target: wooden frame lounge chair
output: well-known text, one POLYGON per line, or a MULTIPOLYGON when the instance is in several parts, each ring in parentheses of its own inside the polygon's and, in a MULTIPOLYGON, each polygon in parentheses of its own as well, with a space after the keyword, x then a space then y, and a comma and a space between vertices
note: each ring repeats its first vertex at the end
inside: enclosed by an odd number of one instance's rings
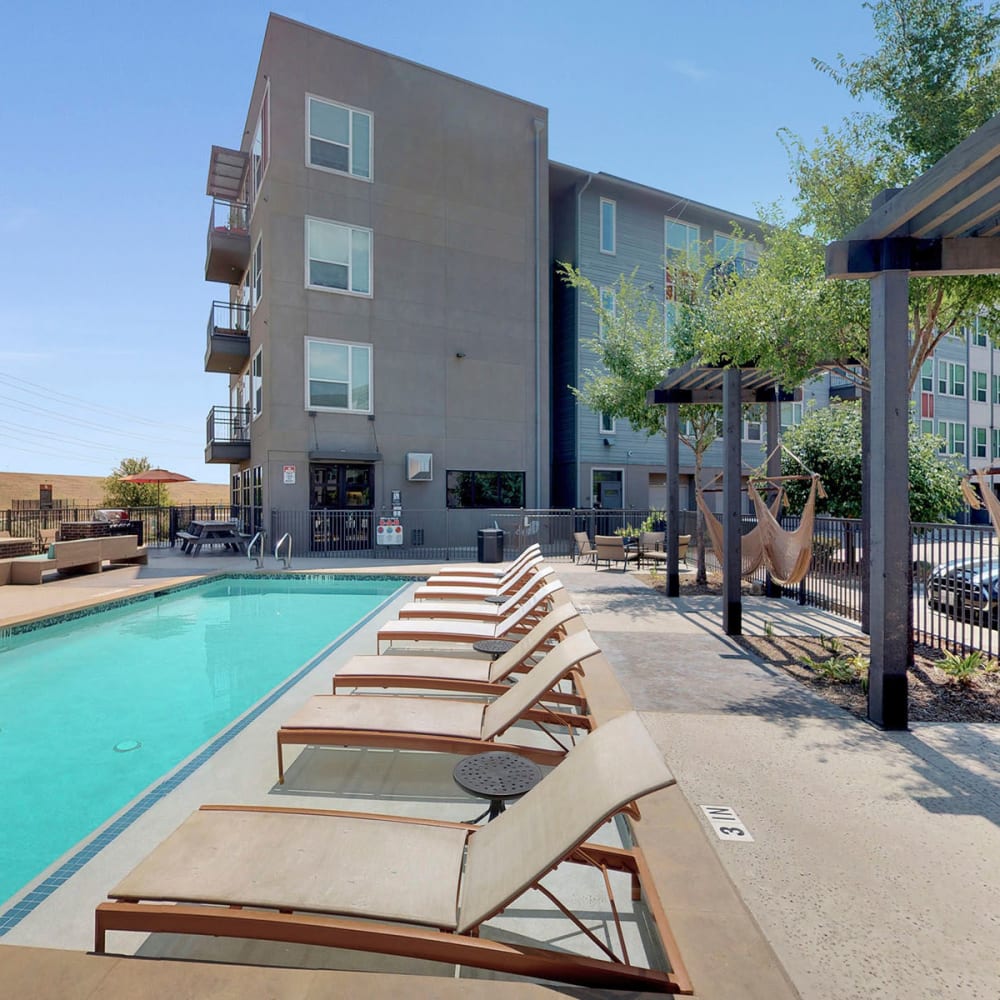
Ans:
POLYGON ((448 594, 455 593, 459 598, 480 599, 492 596, 502 596, 514 593, 523 586, 525 582, 543 573, 551 574, 555 571, 549 566, 545 566, 541 556, 533 558, 519 568, 517 572, 499 580, 485 581, 480 578, 468 577, 440 577, 417 588, 414 594, 414 600, 429 599, 437 600, 452 599, 448 594))
POLYGON ((505 620, 520 606, 531 601, 537 596, 547 599, 563 588, 562 582, 550 578, 551 572, 544 579, 534 578, 528 580, 517 593, 507 597, 503 604, 489 603, 483 600, 424 600, 407 603, 399 610, 398 619, 417 619, 426 618, 460 620, 465 619, 488 622, 505 620))
MULTIPOLYGON (((496 696, 504 693, 513 674, 518 671, 531 669, 533 658, 544 652, 550 644, 586 628, 573 604, 566 603, 550 612, 507 652, 495 659, 418 655, 356 655, 339 668, 333 679, 333 694, 346 688, 395 688, 458 692, 496 696)), ((584 709, 587 701, 583 693, 552 692, 551 701, 584 709)))
POLYGON ((450 565, 440 573, 428 579, 428 583, 446 576, 465 576, 480 577, 487 581, 503 577, 518 569, 526 561, 541 555, 541 547, 536 543, 529 546, 515 559, 511 563, 492 570, 482 563, 473 563, 450 565))
POLYGON ((570 747, 575 740, 574 729, 592 730, 593 721, 589 714, 562 712, 543 703, 563 679, 583 669, 583 661, 601 652, 585 630, 568 637, 547 652, 535 666, 494 700, 353 694, 316 695, 277 731, 278 781, 284 783, 283 747, 287 745, 352 746, 421 750, 459 754, 473 754, 492 749, 511 749, 542 764, 558 764, 570 747), (521 721, 533 722, 555 746, 514 742, 511 730, 521 721), (550 727, 567 730, 568 736, 554 733, 550 727), (508 739, 496 741, 506 734, 508 739))
POLYGON ((191 816, 115 887, 95 910, 95 952, 106 952, 108 931, 206 935, 300 943, 444 962, 591 987, 690 994, 691 985, 641 850, 585 843, 608 818, 623 810, 638 815, 634 800, 675 783, 663 757, 635 712, 604 724, 518 802, 484 827, 378 814, 241 806, 205 806, 191 816), (608 920, 619 928, 619 942, 602 942, 542 881, 551 870, 568 862, 602 871, 609 895, 613 887, 607 871, 630 875, 633 899, 642 899, 666 954, 670 970, 650 969, 629 962, 615 902, 611 897, 608 920), (498 942, 480 934, 480 927, 532 888, 541 889, 607 957, 598 958, 536 944, 498 942))
POLYGON ((527 632, 556 605, 570 601, 561 584, 546 584, 510 614, 501 620, 492 622, 453 618, 404 618, 386 622, 377 631, 377 652, 381 651, 381 644, 404 640, 413 642, 430 641, 438 643, 474 643, 480 640, 506 638, 516 640, 527 632))

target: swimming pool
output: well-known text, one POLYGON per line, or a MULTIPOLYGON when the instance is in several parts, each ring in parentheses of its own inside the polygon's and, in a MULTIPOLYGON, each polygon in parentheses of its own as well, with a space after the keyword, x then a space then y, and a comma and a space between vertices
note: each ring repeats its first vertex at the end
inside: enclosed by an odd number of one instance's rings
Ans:
MULTIPOLYGON (((270 701, 303 676, 327 651, 366 623, 407 582, 403 580, 283 575, 279 577, 223 577, 5 638, 0 644, 0 810, 0 904, 151 785, 216 736, 195 765, 249 721, 245 713, 270 693, 270 701)), ((9 928, 23 903, 0 915, 0 936, 9 928)))

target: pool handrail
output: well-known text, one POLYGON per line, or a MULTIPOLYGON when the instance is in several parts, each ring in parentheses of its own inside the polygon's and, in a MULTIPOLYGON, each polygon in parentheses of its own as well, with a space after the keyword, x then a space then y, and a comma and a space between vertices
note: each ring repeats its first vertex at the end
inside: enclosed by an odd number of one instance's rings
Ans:
POLYGON ((292 537, 290 533, 286 532, 279 540, 276 544, 274 554, 276 560, 282 559, 285 569, 291 569, 292 543, 292 537), (282 545, 287 542, 287 556, 281 556, 280 552, 282 545))

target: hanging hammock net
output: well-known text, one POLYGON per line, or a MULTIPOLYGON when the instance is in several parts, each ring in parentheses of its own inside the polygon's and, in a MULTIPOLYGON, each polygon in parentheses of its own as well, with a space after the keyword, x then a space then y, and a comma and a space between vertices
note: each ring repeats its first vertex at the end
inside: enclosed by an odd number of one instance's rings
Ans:
MULTIPOLYGON (((765 560, 764 542, 758 514, 758 524, 741 538, 741 576, 745 578, 752 576, 765 560)), ((696 502, 702 513, 715 556, 719 564, 723 566, 724 542, 724 530, 721 521, 708 507, 704 500, 702 490, 696 491, 696 502)), ((783 498, 783 490, 779 489, 772 505, 774 515, 779 514, 783 498)))
POLYGON ((808 572, 812 557, 816 497, 823 492, 818 476, 813 473, 809 494, 801 514, 799 526, 791 531, 785 530, 776 518, 777 511, 770 510, 752 483, 748 483, 748 493, 755 507, 765 560, 769 571, 774 581, 783 586, 792 586, 802 581, 808 572))
POLYGON ((995 532, 1000 540, 1000 501, 986 478, 991 471, 985 467, 976 470, 961 480, 962 493, 972 509, 980 509, 985 503, 995 532), (980 489, 977 495, 971 484, 972 475, 977 479, 980 489))

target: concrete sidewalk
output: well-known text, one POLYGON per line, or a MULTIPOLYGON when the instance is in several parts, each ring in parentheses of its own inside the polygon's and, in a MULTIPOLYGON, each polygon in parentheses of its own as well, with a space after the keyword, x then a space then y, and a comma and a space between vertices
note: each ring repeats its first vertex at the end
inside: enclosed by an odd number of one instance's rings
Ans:
MULTIPOLYGON (((780 670, 757 661, 722 634, 719 600, 698 598, 671 602, 631 575, 562 565, 559 573, 633 703, 662 748, 688 802, 699 817, 728 874, 801 995, 808 1000, 859 998, 993 998, 1000 994, 1000 727, 987 724, 914 724, 908 733, 886 733, 823 700, 780 670), (752 843, 718 839, 700 807, 730 806, 753 838, 752 843)), ((745 603, 746 632, 769 620, 780 635, 794 629, 835 634, 834 620, 789 603, 752 598, 745 603)))
MULTIPOLYGON (((558 562, 554 568, 576 602, 626 696, 642 715, 678 780, 676 809, 655 848, 686 882, 683 913, 670 913, 699 998, 802 995, 806 1000, 992 998, 1000 994, 1000 726, 915 723, 910 733, 887 734, 831 705, 781 671, 757 661, 723 635, 718 598, 668 600, 633 575, 558 562), (708 855, 744 915, 729 925, 754 931, 731 941, 733 955, 757 936, 771 948, 789 984, 768 994, 760 982, 737 983, 726 991, 706 987, 725 979, 725 933, 717 928, 720 877, 698 882, 708 855), (720 840, 702 809, 727 806, 738 817, 751 839, 720 840)), ((30 587, 0 588, 0 625, 218 569, 247 571, 244 560, 153 553, 149 565, 30 587)), ((762 631, 768 621, 777 633, 851 634, 850 623, 787 603, 750 597, 744 605, 745 631, 762 631)), ((398 566, 386 561, 338 560, 330 564, 304 563, 297 570, 326 569, 426 575, 435 565, 398 566)), ((249 794, 271 768, 273 726, 263 734, 261 757, 246 780, 249 794)), ((163 830, 136 830, 138 856, 164 836, 163 830)), ((196 803, 208 799, 196 780, 181 796, 196 803)), ((98 899, 110 881, 95 874, 88 897, 98 899)), ((492 995, 478 982, 472 995, 492 995)), ((743 955, 732 967, 749 967, 743 955)))

